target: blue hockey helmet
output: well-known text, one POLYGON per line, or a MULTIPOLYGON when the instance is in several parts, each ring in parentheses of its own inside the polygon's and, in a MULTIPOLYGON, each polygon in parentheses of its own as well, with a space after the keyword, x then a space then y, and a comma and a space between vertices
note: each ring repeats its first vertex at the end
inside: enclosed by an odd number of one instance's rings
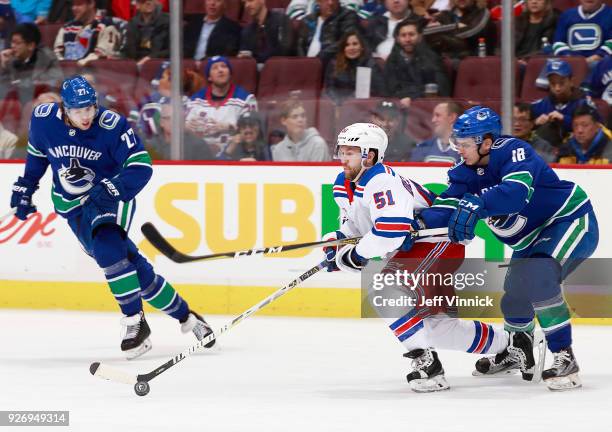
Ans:
POLYGON ((502 125, 499 115, 489 107, 475 106, 465 111, 461 116, 459 116, 453 125, 453 138, 473 138, 477 144, 482 144, 485 134, 490 134, 493 140, 497 139, 501 134, 502 125))
POLYGON ((60 95, 64 106, 67 109, 73 109, 84 108, 93 105, 97 105, 97 93, 91 84, 83 77, 79 75, 75 75, 65 80, 62 84, 60 95))

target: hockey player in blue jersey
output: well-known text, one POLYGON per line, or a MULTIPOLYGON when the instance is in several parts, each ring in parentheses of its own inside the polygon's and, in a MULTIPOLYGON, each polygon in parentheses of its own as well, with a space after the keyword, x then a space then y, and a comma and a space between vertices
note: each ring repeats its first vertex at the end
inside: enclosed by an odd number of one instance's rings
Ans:
POLYGON ((155 274, 154 270, 127 235, 135 210, 135 197, 148 182, 152 175, 151 159, 138 138, 123 116, 97 105, 97 92, 82 76, 75 76, 64 80, 61 90, 61 104, 49 103, 37 106, 32 114, 24 175, 14 183, 10 206, 17 209, 16 216, 23 220, 37 209, 31 201, 41 179, 50 165, 53 178, 52 199, 56 212, 65 218, 86 253, 92 257, 103 271, 112 293, 125 317, 121 321, 123 331, 121 349, 129 360, 151 350, 150 330, 143 313, 142 300, 178 320, 184 333, 193 332, 198 340, 213 332, 203 318, 189 308, 187 303, 162 276, 155 274))
POLYGON ((507 350, 495 356, 481 358, 476 364, 477 373, 488 375, 518 368, 528 376, 533 365, 532 352, 534 317, 538 319, 554 358, 551 368, 543 371, 542 378, 551 390, 562 390, 579 387, 578 365, 571 347, 572 339, 569 308, 563 296, 560 284, 565 277, 594 252, 598 242, 598 224, 590 202, 585 192, 577 184, 559 179, 554 171, 536 154, 528 143, 510 136, 502 136, 499 116, 490 109, 477 106, 466 111, 454 124, 453 141, 463 160, 449 170, 449 188, 437 198, 427 216, 429 222, 448 220, 449 236, 454 243, 473 240, 476 222, 483 218, 499 240, 508 245, 514 250, 504 285, 504 294, 501 303, 506 329, 512 333, 507 350))

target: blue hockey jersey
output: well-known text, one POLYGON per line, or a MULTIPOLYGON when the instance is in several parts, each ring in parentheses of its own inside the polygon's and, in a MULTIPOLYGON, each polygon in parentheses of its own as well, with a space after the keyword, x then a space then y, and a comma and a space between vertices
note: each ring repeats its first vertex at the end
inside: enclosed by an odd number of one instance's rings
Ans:
POLYGON ((448 219, 465 193, 470 193, 480 196, 489 215, 486 222, 498 239, 516 250, 522 250, 532 244, 542 230, 553 223, 577 218, 588 212, 592 207, 586 193, 577 185, 571 182, 560 180, 556 174, 527 142, 511 137, 503 136, 496 140, 491 148, 488 166, 468 166, 462 161, 449 170, 449 188, 434 201, 432 208, 421 211, 421 216, 428 227, 448 226, 448 219))
POLYGON ((579 55, 587 57, 596 54, 602 57, 612 54, 612 8, 603 3, 599 10, 591 14, 586 14, 583 10, 581 5, 576 8, 569 9, 562 13, 557 24, 553 45, 554 55, 579 55))
POLYGON ((612 105, 612 55, 608 55, 598 63, 596 67, 592 71, 587 81, 590 96, 596 98, 601 98, 610 105, 612 105))
POLYGON ((581 105, 586 104, 593 106, 592 102, 588 99, 581 97, 572 98, 567 103, 558 103, 550 96, 537 100, 531 103, 531 111, 534 119, 536 119, 543 114, 548 114, 554 111, 557 111, 563 115, 563 128, 564 132, 569 133, 572 131, 572 120, 574 111, 581 105))
POLYGON ((90 128, 85 131, 72 127, 65 122, 61 109, 58 104, 49 103, 37 106, 32 113, 24 177, 37 184, 44 174, 48 166, 51 166, 53 178, 52 199, 56 212, 66 218, 77 216, 81 211, 81 200, 94 185, 104 178, 118 178, 124 186, 125 191, 121 201, 130 202, 149 180, 152 174, 151 158, 124 117, 110 110, 101 107, 90 128))

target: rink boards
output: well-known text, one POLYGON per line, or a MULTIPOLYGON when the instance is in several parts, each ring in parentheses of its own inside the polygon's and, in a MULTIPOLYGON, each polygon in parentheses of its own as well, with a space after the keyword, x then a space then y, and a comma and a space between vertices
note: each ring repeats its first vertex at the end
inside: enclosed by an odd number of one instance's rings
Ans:
MULTIPOLYGON (((191 254, 206 254, 318 240, 322 233, 334 230, 338 223, 338 211, 331 194, 331 187, 340 169, 336 164, 299 165, 241 164, 156 164, 152 180, 138 196, 136 214, 132 222, 131 237, 155 266, 156 270, 174 284, 194 307, 206 313, 232 314, 240 312, 320 261, 322 257, 320 250, 308 250, 267 257, 259 256, 186 264, 176 264, 161 256, 143 238, 138 227, 146 221, 153 222, 181 251, 191 254)), ((51 178, 47 172, 34 199, 40 213, 25 222, 13 220, 0 224, 0 307, 13 308, 96 310, 116 310, 116 305, 96 265, 80 248, 65 222, 53 212, 50 197, 51 178)), ((261 312, 274 315, 343 317, 355 317, 360 315, 359 277, 355 275, 320 273, 261 312)), ((603 221, 612 220, 609 186, 612 182, 612 169, 565 168, 556 170, 561 177, 579 183, 591 197, 600 225, 600 242, 595 257, 612 257, 612 227, 603 221)), ((447 166, 405 165, 394 167, 402 175, 437 190, 445 186, 447 166)), ((488 233, 468 245, 467 256, 498 259, 511 253, 488 233)), ((6 187, 0 191, 0 202, 9 203, 10 185, 23 170, 23 164, 4 163, 0 174, 6 187)))

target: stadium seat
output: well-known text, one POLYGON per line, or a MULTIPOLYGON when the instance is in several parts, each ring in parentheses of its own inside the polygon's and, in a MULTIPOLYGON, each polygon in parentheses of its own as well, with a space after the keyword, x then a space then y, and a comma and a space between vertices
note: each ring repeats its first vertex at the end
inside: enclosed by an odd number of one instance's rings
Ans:
POLYGON ((562 12, 568 9, 574 8, 578 6, 578 1, 574 0, 552 0, 552 2, 553 8, 557 9, 562 12))
POLYGON ((229 58, 232 69, 232 76, 234 83, 243 87, 251 93, 255 94, 257 87, 257 65, 255 59, 251 58, 242 58, 233 57, 229 58))
MULTIPOLYGON (((99 93, 105 94, 114 98, 129 101, 132 97, 138 76, 138 69, 134 60, 121 59, 121 60, 100 59, 89 63, 96 80, 96 88, 99 93)), ((123 111, 123 108, 117 108, 123 111)))
POLYGON ((612 109, 610 107, 607 102, 601 99, 592 99, 597 108, 597 109, 601 116, 602 122, 605 125, 608 121, 608 120, 612 113, 612 109))
MULTIPOLYGON (((243 6, 241 0, 225 0, 225 15, 229 18, 235 21, 239 22, 242 15, 243 6)), ((205 1, 201 0, 203 4, 205 1)))
POLYGON ((54 43, 59 30, 64 24, 58 23, 54 23, 52 24, 43 24, 38 27, 41 33, 41 43, 48 48, 53 49, 54 43))
MULTIPOLYGON (((487 57, 465 57, 459 64, 457 72, 454 90, 454 98, 473 99, 495 98, 496 99, 501 98, 501 58, 498 56, 491 56, 487 57)), ((520 87, 518 68, 515 64, 515 80, 518 93, 520 87)))
POLYGON ((299 57, 271 57, 265 64, 261 73, 257 96, 263 98, 279 98, 283 99, 290 95, 291 92, 296 92, 295 95, 301 98, 315 98, 319 96, 322 83, 322 66, 319 58, 299 57))
MULTIPOLYGON (((136 102, 139 103, 152 92, 151 82, 156 76, 162 64, 169 60, 165 59, 151 59, 140 68, 135 90, 134 91, 134 97, 136 102)), ((193 68, 203 73, 203 72, 200 68, 200 63, 192 59, 183 59, 183 68, 193 68)))
POLYGON ((266 6, 270 9, 281 9, 286 10, 286 9, 290 2, 290 0, 266 0, 266 6))
POLYGON ((67 78, 71 76, 79 73, 82 69, 77 63, 76 61, 68 60, 64 60, 59 62, 60 67, 65 78, 67 78))
POLYGON ((183 5, 183 14, 206 14, 205 5, 205 1, 201 0, 184 0, 183 5))
MULTIPOLYGON (((546 62, 547 57, 543 56, 537 56, 529 59, 526 68, 520 95, 521 99, 530 102, 546 96, 548 92, 544 89, 536 87, 535 82, 546 62)), ((572 81, 577 88, 585 78, 588 73, 588 66, 584 57, 580 56, 574 56, 570 57, 562 57, 566 61, 572 66, 573 77, 572 81)))

